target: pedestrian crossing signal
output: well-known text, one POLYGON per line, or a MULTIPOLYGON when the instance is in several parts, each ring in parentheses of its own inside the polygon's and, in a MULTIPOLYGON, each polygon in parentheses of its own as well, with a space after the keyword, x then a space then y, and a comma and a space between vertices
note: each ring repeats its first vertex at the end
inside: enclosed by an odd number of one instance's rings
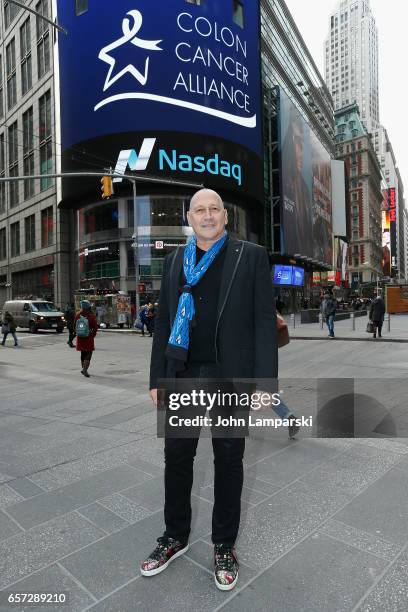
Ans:
POLYGON ((113 187, 112 178, 109 176, 103 176, 101 179, 101 191, 102 199, 107 199, 113 195, 113 187))

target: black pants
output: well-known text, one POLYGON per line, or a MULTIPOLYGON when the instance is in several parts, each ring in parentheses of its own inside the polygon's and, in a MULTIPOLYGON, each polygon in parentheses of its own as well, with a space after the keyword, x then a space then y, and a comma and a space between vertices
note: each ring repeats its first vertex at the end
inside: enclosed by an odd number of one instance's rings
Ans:
POLYGON ((89 361, 90 363, 92 356, 92 351, 81 351, 81 363, 83 366, 84 361, 89 361))
POLYGON ((68 328, 69 336, 68 343, 71 345, 74 339, 76 334, 75 333, 75 327, 70 327, 68 328))
POLYGON ((378 327, 378 334, 381 338, 381 335, 383 323, 382 321, 373 321, 374 329, 374 334, 376 334, 377 333, 377 329, 378 327))
MULTIPOLYGON (((237 537, 240 522, 241 500, 243 481, 243 459, 245 447, 245 438, 219 438, 213 437, 212 442, 214 457, 214 502, 212 518, 212 543, 222 543, 233 545, 237 537)), ((194 438, 165 438, 165 504, 164 513, 166 528, 165 535, 182 541, 187 541, 190 533, 191 521, 191 493, 193 481, 193 465, 199 437, 194 438)), ((216 378, 215 366, 201 365, 190 368, 181 374, 183 378, 216 378)))

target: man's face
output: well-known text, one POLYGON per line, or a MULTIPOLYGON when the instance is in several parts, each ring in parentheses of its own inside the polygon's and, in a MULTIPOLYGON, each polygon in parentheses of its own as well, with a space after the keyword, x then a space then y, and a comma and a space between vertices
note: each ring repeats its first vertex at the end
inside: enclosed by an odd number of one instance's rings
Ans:
POLYGON ((215 192, 207 191, 203 190, 195 195, 192 200, 190 205, 190 209, 187 214, 188 221, 199 241, 216 241, 223 235, 227 221, 227 211, 225 210, 222 202, 215 192))

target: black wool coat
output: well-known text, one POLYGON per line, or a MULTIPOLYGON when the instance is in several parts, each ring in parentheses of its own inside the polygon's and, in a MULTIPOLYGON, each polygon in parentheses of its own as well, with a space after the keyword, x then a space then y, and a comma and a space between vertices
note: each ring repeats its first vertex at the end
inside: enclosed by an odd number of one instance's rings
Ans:
MULTIPOLYGON (((233 378, 254 379, 254 383, 259 390, 267 390, 266 379, 276 379, 278 375, 278 356, 275 301, 269 260, 265 249, 255 244, 234 239, 229 239, 227 244, 220 291, 218 296, 213 296, 218 302, 215 341, 216 357, 219 370, 219 377, 227 379, 233 378)), ((150 374, 150 389, 158 388, 160 379, 175 378, 176 366, 173 360, 167 358, 165 354, 172 326, 177 310, 179 295, 180 277, 183 264, 184 246, 171 253, 165 258, 159 304, 159 311, 155 321, 155 331, 152 348, 150 374)))

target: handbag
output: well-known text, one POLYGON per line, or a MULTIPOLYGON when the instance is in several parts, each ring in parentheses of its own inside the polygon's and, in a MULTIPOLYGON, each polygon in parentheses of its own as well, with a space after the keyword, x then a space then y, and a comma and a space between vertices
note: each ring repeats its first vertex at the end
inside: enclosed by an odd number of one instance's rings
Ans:
POLYGON ((283 317, 278 313, 276 313, 277 337, 278 345, 278 349, 289 344, 290 340, 287 323, 283 317))
POLYGON ((369 333, 373 333, 375 332, 375 328, 373 323, 374 322, 370 321, 367 323, 366 332, 369 333))
POLYGON ((1 328, 1 332, 2 334, 6 334, 10 332, 10 329, 9 324, 5 323, 4 322, 1 328))

